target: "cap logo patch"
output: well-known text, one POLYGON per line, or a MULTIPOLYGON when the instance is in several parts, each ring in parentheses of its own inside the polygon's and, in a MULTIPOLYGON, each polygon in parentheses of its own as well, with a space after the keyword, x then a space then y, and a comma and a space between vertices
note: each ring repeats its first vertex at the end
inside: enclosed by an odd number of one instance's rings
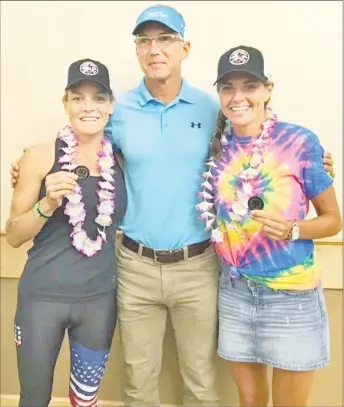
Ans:
POLYGON ((97 65, 90 61, 88 61, 83 63, 82 63, 79 68, 81 73, 85 75, 92 76, 98 74, 99 70, 97 66, 97 65))
POLYGON ((237 49, 230 54, 229 58, 229 62, 233 65, 242 65, 248 62, 248 61, 250 57, 248 52, 242 49, 237 49))

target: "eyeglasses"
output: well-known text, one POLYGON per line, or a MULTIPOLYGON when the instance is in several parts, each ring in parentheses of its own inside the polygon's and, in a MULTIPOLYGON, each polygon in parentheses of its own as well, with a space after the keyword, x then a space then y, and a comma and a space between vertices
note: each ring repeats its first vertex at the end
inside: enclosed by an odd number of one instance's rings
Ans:
POLYGON ((179 35, 169 34, 162 34, 152 37, 144 36, 140 37, 136 37, 135 41, 136 45, 139 49, 147 49, 151 47, 153 40, 155 40, 158 47, 161 48, 167 48, 177 41, 182 41, 182 39, 179 35))

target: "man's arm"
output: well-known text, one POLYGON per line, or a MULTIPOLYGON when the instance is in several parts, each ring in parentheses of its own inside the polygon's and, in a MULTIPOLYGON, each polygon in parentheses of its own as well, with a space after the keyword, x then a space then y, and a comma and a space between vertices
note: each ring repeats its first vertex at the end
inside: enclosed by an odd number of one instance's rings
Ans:
POLYGON ((20 171, 21 175, 14 190, 12 199, 10 217, 7 222, 6 227, 6 239, 9 244, 14 247, 18 247, 30 240, 37 235, 42 228, 46 221, 47 217, 51 216, 60 204, 59 198, 74 189, 76 184, 75 179, 76 175, 62 171, 58 173, 48 175, 46 181, 47 195, 38 202, 38 210, 34 208, 38 200, 41 183, 45 175, 50 169, 53 162, 52 147, 46 144, 42 144, 31 148, 27 150, 19 161, 20 171), (44 215, 40 216, 39 211, 44 215))

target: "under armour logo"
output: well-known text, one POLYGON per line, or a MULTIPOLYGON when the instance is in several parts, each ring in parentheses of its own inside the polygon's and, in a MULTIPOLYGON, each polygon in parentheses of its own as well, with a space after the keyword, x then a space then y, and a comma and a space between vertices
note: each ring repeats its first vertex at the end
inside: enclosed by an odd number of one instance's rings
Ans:
POLYGON ((193 128, 197 126, 200 130, 201 127, 201 123, 197 122, 199 123, 191 122, 191 127, 193 128))

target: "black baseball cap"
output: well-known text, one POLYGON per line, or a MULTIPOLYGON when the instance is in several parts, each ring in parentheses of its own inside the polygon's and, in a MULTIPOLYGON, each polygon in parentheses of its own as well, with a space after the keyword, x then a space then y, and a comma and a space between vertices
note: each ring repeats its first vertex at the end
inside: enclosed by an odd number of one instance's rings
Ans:
POLYGON ((82 81, 88 81, 95 82, 102 86, 111 96, 113 93, 110 86, 110 82, 109 73, 107 67, 98 61, 91 59, 83 59, 75 62, 71 64, 68 70, 68 75, 67 84, 65 90, 66 90, 82 81))
POLYGON ((218 69, 217 78, 214 85, 218 83, 222 78, 231 73, 238 72, 243 72, 251 75, 261 81, 266 82, 269 78, 265 75, 264 66, 264 59, 262 53, 257 49, 250 47, 241 45, 231 49, 223 54, 220 58, 218 64, 218 69))

